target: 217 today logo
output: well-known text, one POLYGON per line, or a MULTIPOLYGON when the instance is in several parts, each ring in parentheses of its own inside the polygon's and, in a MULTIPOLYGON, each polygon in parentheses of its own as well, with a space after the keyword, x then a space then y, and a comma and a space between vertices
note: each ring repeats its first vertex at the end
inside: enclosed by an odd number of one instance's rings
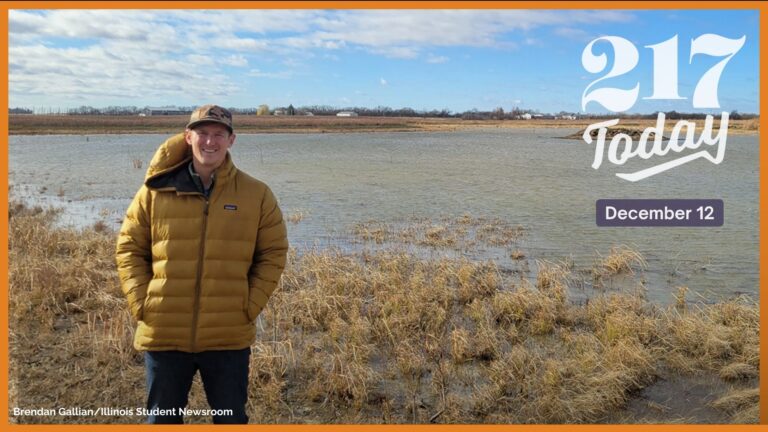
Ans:
MULTIPOLYGON (((645 129, 636 145, 631 136, 621 132, 614 135, 606 151, 605 144, 608 128, 619 124, 619 119, 590 124, 585 131, 582 137, 588 145, 593 142, 592 131, 597 130, 595 156, 592 167, 597 170, 601 165, 605 153, 610 163, 621 165, 636 157, 647 160, 657 156, 665 156, 670 152, 683 154, 687 149, 696 150, 704 144, 717 148, 711 155, 706 149, 682 155, 678 158, 631 173, 616 173, 618 177, 632 182, 644 179, 699 158, 704 158, 717 165, 723 161, 728 131, 728 112, 722 112, 719 129, 714 137, 714 117, 707 114, 702 134, 695 140, 696 123, 684 120, 679 121, 672 129, 667 144, 663 142, 665 114, 659 112, 656 126, 645 129), (654 134, 653 142, 649 144, 650 134, 654 134)), ((639 82, 631 90, 608 87, 593 88, 601 81, 628 73, 637 66, 639 58, 638 49, 626 39, 615 36, 605 36, 594 39, 586 46, 582 54, 582 65, 589 73, 602 73, 607 67, 606 54, 594 55, 592 49, 596 42, 605 41, 611 45, 614 53, 613 66, 606 74, 589 84, 582 95, 582 111, 591 102, 596 102, 610 111, 621 112, 628 110, 636 103, 640 90, 639 82)), ((696 85, 692 99, 693 108, 720 108, 718 97, 718 86, 723 70, 732 57, 743 47, 746 37, 731 39, 715 34, 705 34, 691 40, 689 65, 697 54, 724 58, 703 74, 696 85)), ((653 51, 653 94, 642 99, 655 100, 675 100, 688 99, 678 94, 678 35, 658 44, 645 46, 653 51)))

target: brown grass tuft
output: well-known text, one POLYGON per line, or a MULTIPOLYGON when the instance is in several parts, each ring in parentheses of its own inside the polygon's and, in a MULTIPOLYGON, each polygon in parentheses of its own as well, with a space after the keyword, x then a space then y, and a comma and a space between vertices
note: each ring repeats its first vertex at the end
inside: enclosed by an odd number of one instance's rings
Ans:
POLYGON ((753 389, 734 390, 714 401, 711 405, 715 408, 723 411, 737 419, 739 423, 757 423, 759 415, 759 407, 760 393, 758 387, 753 389))
POLYGON ((296 224, 300 223, 302 221, 307 217, 308 213, 306 210, 293 210, 287 215, 286 219, 289 223, 296 224))
POLYGON ((745 380, 755 378, 758 376, 758 371, 756 367, 746 363, 735 362, 721 368, 719 375, 723 380, 732 381, 745 380))
POLYGON ((645 269, 647 264, 642 255, 637 251, 626 246, 612 247, 608 256, 600 257, 595 266, 594 272, 604 277, 625 273, 634 274, 635 268, 645 269))

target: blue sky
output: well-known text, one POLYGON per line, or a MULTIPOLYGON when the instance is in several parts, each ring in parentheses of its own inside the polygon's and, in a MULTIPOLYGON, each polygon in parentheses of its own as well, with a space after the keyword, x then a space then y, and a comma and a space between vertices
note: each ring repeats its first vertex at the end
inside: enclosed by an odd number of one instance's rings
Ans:
MULTIPOLYGON (((639 53, 639 64, 625 75, 605 81, 605 86, 628 88, 640 83, 640 97, 628 112, 679 111, 722 111, 759 112, 759 14, 758 10, 677 11, 593 10, 338 10, 208 11, 196 10, 11 10, 9 18, 9 106, 69 108, 83 105, 186 106, 212 102, 231 107, 305 105, 410 107, 415 109, 484 110, 518 107, 546 112, 582 112, 581 97, 586 87, 602 74, 589 74, 580 63, 583 49, 598 36, 618 36, 633 42, 639 53), (690 100, 697 81, 720 58, 698 55, 689 63, 690 40, 707 32, 734 39, 746 35, 746 42, 727 64, 719 82, 720 109, 694 109, 690 100), (678 40, 679 95, 688 99, 676 101, 641 99, 652 94, 652 51, 644 46, 661 43, 677 34, 678 40)), ((610 68, 614 54, 604 42, 596 45, 594 53, 606 52, 610 68)), ((607 112, 599 104, 589 103, 586 112, 607 112)))

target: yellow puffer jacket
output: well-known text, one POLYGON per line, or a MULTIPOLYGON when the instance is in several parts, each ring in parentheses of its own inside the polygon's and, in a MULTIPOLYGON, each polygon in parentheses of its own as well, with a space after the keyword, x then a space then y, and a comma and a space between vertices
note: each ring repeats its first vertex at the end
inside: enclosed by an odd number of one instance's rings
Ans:
POLYGON ((288 246, 285 223, 275 197, 266 185, 238 170, 228 154, 224 163, 216 170, 214 186, 209 200, 195 188, 187 169, 192 155, 182 133, 164 142, 153 156, 144 182, 129 207, 118 237, 116 256, 119 277, 132 314, 139 321, 133 345, 137 350, 198 352, 210 350, 242 349, 251 345, 255 337, 254 321, 275 289, 284 268, 288 246))

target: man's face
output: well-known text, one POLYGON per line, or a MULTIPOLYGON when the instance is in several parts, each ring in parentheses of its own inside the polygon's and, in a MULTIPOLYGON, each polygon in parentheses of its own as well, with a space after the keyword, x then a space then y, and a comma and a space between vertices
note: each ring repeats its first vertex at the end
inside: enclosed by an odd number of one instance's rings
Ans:
POLYGON ((227 152, 234 142, 235 138, 235 134, 229 132, 226 126, 218 123, 203 123, 191 129, 186 131, 186 142, 191 146, 193 155, 196 165, 214 170, 220 166, 225 159, 227 152))

